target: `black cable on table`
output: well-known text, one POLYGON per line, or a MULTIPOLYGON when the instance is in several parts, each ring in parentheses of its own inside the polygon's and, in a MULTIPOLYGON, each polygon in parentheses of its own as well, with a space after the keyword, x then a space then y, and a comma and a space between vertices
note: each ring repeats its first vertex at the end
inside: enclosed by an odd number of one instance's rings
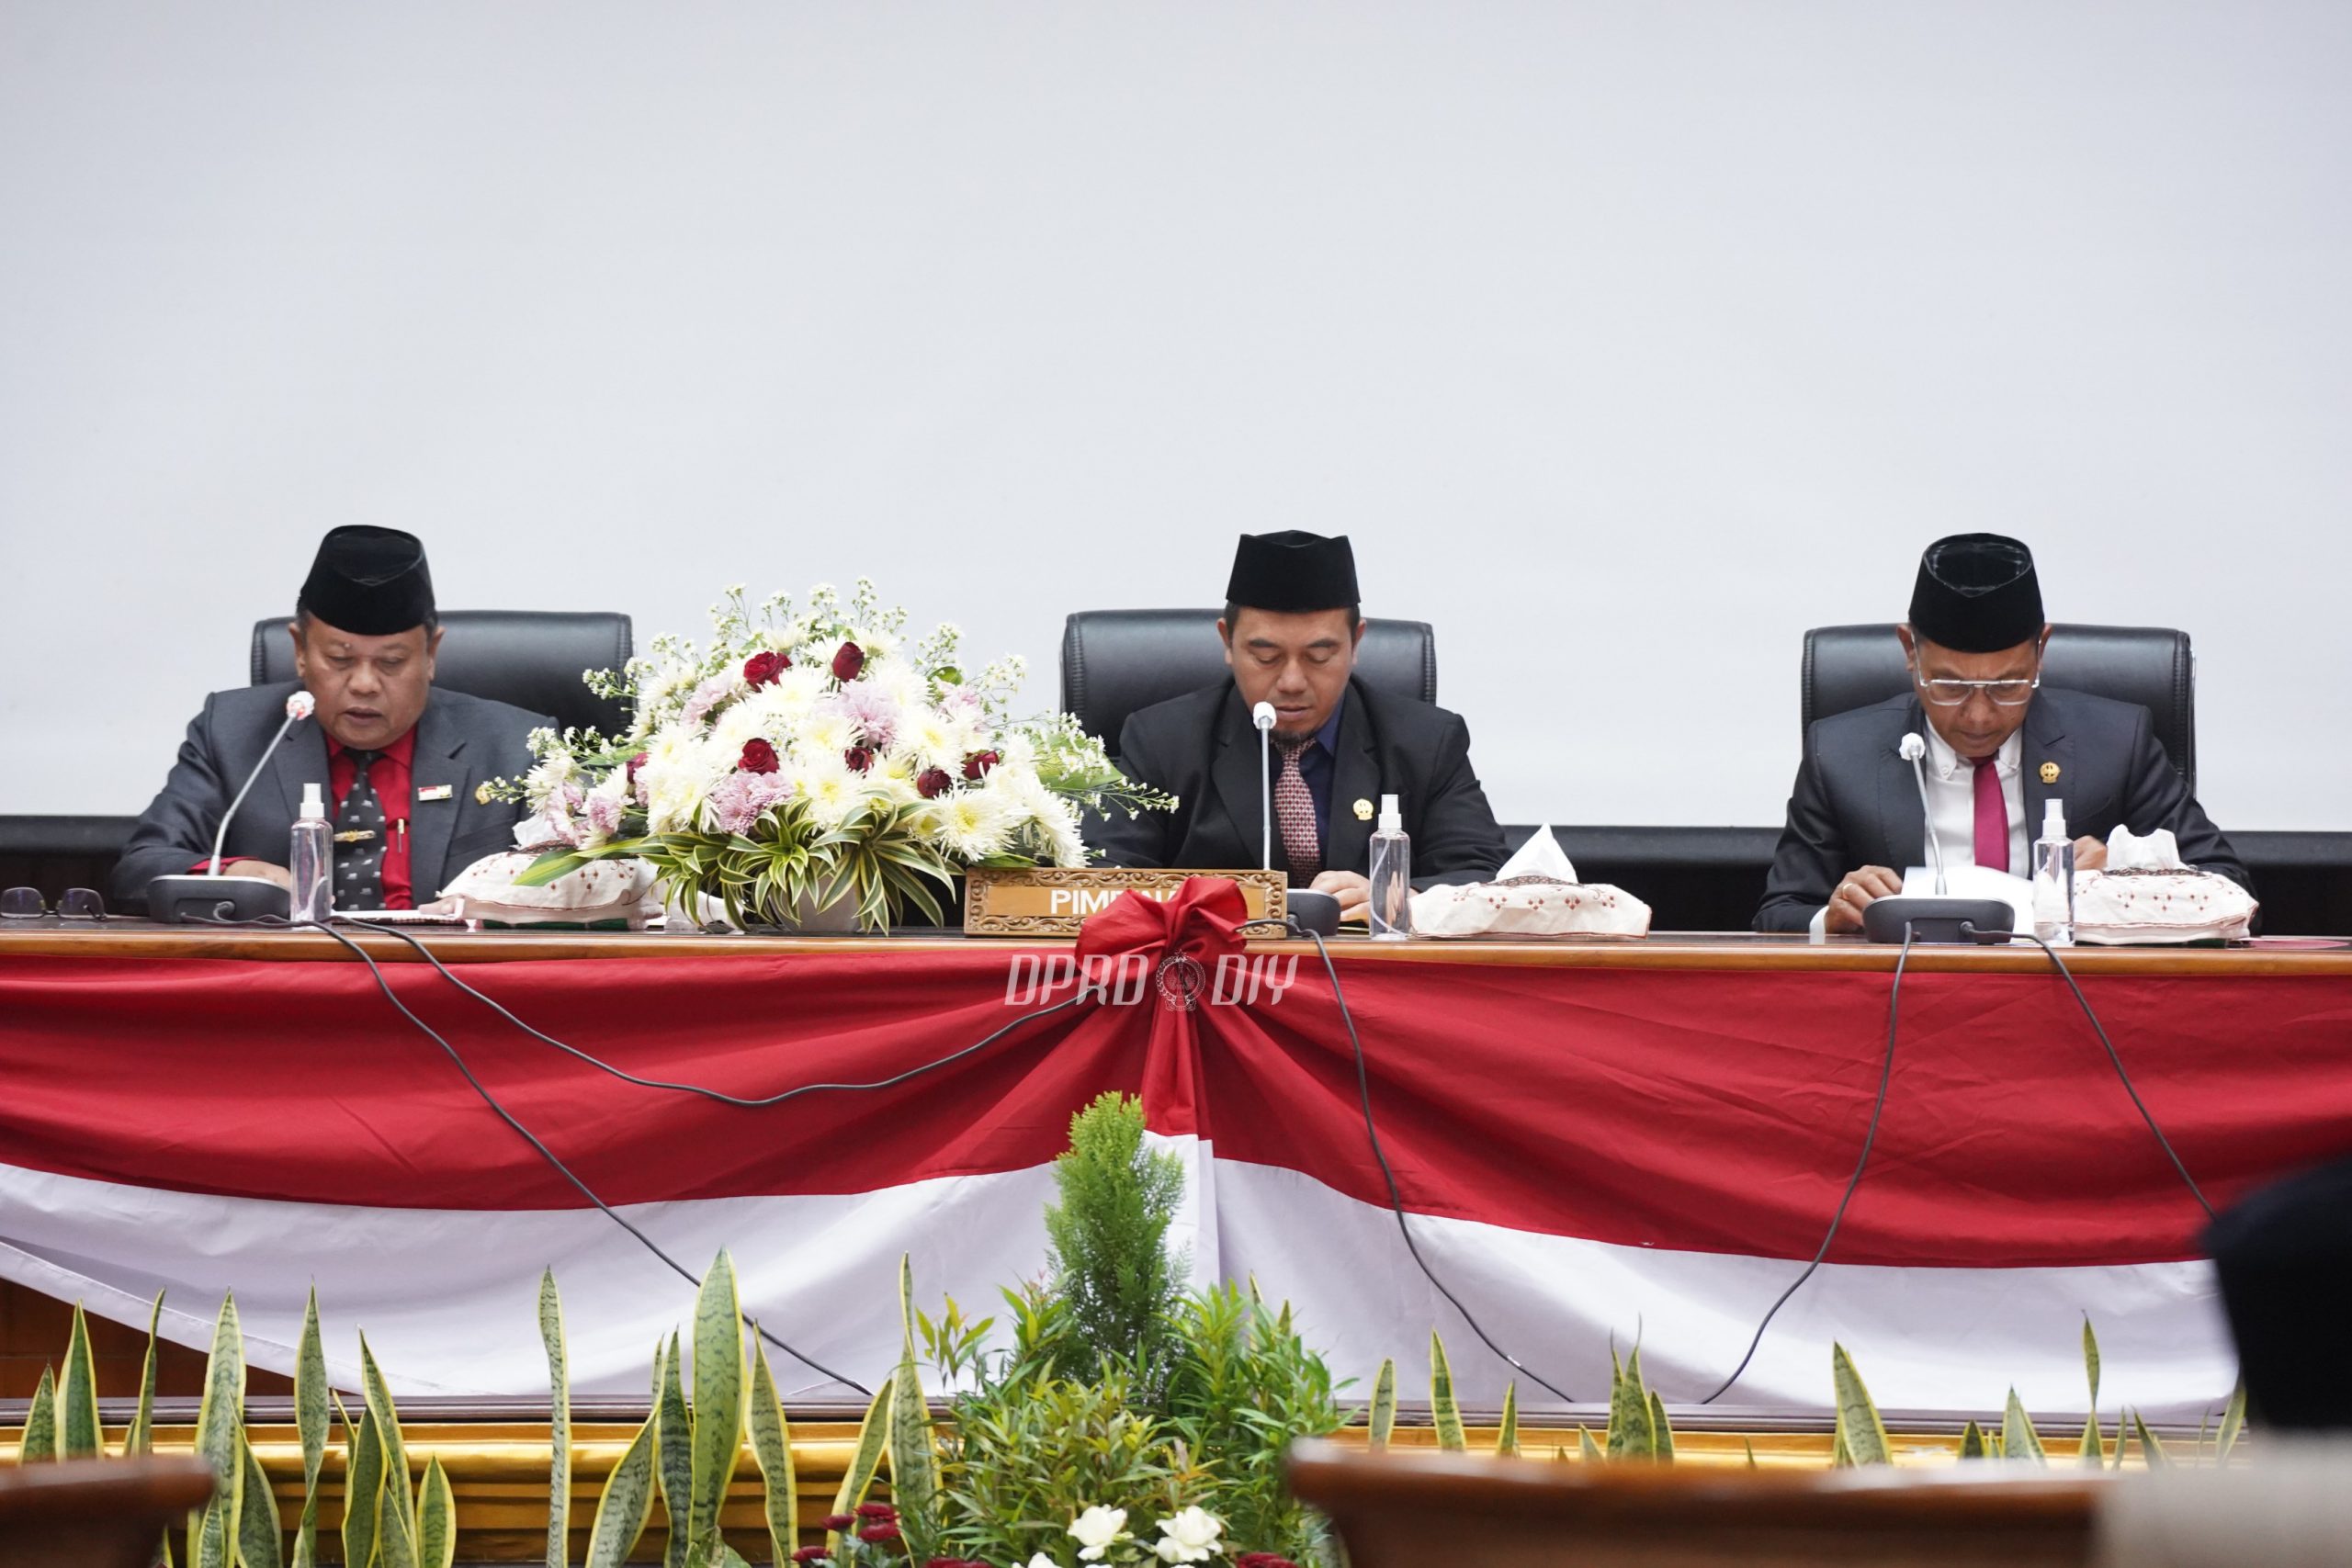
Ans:
POLYGON ((1914 939, 1913 924, 1906 922, 1890 995, 1887 1039, 1879 1088, 1857 1163, 1819 1247, 1802 1272, 1783 1291, 1763 1316, 1737 1366, 1720 1385, 1698 1403, 1709 1405, 1729 1390, 1746 1371, 1777 1313, 1812 1276, 1826 1258, 1865 1171, 1887 1100, 1897 1036, 1900 988, 1914 939))
MULTIPOLYGON (((338 942, 367 965, 382 994, 408 1021, 439 1046, 489 1108, 599 1211, 686 1281, 699 1289, 702 1279, 668 1254, 646 1234, 605 1201, 540 1139, 500 1102, 475 1074, 454 1046, 413 1012, 397 995, 376 960, 362 946, 328 922, 293 919, 257 921, 203 919, 201 923, 219 925, 266 925, 274 929, 313 929, 338 942)), ((742 1319, 767 1342, 829 1379, 870 1397, 871 1390, 814 1359, 747 1316, 742 1319)))
POLYGON ((1428 1280, 1459 1314, 1481 1342, 1500 1359, 1566 1404, 1578 1403, 1573 1397, 1537 1373, 1498 1344, 1422 1256, 1408 1224, 1399 1186, 1381 1144, 1373 1114, 1365 1053, 1333 962, 1321 933, 1293 925, 1286 927, 1293 934, 1311 937, 1319 952, 1347 1032, 1353 1055, 1363 1116, 1370 1146, 1385 1183, 1395 1218, 1410 1257, 1428 1280))

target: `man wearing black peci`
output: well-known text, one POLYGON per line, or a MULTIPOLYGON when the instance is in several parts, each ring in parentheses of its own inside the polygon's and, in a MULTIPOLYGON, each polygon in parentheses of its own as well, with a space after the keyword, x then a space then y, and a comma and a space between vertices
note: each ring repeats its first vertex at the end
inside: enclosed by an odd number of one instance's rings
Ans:
POLYGON ((1902 892, 1901 866, 1929 864, 1919 787, 1898 747, 1907 732, 1924 737, 1926 787, 1946 858, 2024 875, 2048 799, 2060 799, 2082 870, 2104 865, 2106 836, 2118 825, 2142 835, 2169 829, 2185 863, 2250 886, 2249 874, 2168 760, 2145 707, 2041 684, 2042 654, 2049 636, 2033 559, 2025 544, 1998 535, 1978 534, 1945 537, 1928 547, 1918 570, 1907 623, 1896 627, 1910 666, 1914 690, 1879 704, 1817 720, 1811 728, 1756 925, 1758 931, 1858 932, 1871 901, 1902 892))
POLYGON ((1174 812, 1099 818, 1089 823, 1088 835, 1115 866, 1234 869, 1260 865, 1262 829, 1260 737, 1250 715, 1261 701, 1273 706, 1275 865, 1288 871, 1291 886, 1332 894, 1348 918, 1364 912, 1373 817, 1382 794, 1397 795, 1419 886, 1492 877, 1506 856, 1502 836, 1469 761, 1467 728, 1461 716, 1414 698, 1376 691, 1351 676, 1363 626, 1351 547, 1347 539, 1287 531, 1240 538, 1218 627, 1232 679, 1136 712, 1125 723, 1115 752, 1129 776, 1178 796, 1174 812))
POLYGON ((221 871, 286 884, 289 831, 307 783, 318 783, 336 824, 333 901, 340 910, 409 908, 428 902, 474 860, 510 847, 519 807, 478 796, 482 783, 529 769, 528 732, 553 721, 503 704, 432 686, 441 632, 422 542, 398 530, 353 525, 329 532, 300 592, 291 626, 298 682, 213 693, 191 725, 165 784, 136 825, 113 878, 117 901, 136 906, 156 876, 205 871, 225 811, 282 722, 291 693, 305 688, 317 699, 313 718, 293 726, 231 821, 221 871))

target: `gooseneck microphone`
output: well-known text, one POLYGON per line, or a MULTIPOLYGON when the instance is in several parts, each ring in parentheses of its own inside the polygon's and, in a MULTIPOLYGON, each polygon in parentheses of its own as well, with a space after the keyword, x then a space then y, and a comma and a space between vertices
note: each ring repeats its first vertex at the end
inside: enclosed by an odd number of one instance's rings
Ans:
POLYGON ((297 690, 286 699, 285 717, 225 810, 204 873, 171 874, 153 879, 147 889, 150 918, 163 923, 182 923, 190 919, 252 919, 266 916, 286 917, 290 909, 289 891, 265 878, 220 874, 220 866, 227 831, 239 808, 292 726, 315 712, 315 697, 306 690, 297 690))
POLYGON ((1261 735, 1261 869, 1272 870, 1272 816, 1271 795, 1271 735, 1276 722, 1276 712, 1271 703, 1261 701, 1254 705, 1251 713, 1252 722, 1261 735))
POLYGON ((1923 818, 1936 871, 1936 894, 1942 897, 1947 891, 1944 857, 1932 807, 1925 784, 1923 761, 1927 748, 1923 739, 1917 732, 1906 732, 1898 746, 1899 755, 1912 764, 1923 810, 1923 818))
POLYGON ((2014 913, 2006 902, 1996 899, 1957 897, 1948 896, 1944 856, 1924 777, 1925 740, 1916 732, 1907 732, 1898 744, 1897 754, 1911 764, 1920 796, 1927 840, 1936 872, 1935 897, 1898 896, 1875 898, 1862 909, 1866 939, 1878 942, 1962 943, 1996 939, 1988 933, 2007 934, 2011 929, 2014 913))

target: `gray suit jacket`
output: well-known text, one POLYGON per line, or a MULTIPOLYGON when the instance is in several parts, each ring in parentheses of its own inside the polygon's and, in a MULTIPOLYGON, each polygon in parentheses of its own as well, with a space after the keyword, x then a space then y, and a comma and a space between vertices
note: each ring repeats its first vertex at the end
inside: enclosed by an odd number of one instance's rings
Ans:
MULTIPOLYGON (((1374 823, 1357 817, 1352 803, 1398 794, 1417 887, 1489 879, 1506 857, 1503 837, 1469 761, 1467 724, 1452 711, 1352 681, 1336 739, 1330 809, 1324 829, 1323 864, 1331 869, 1367 872, 1374 823)), ((1135 712, 1125 723, 1117 761, 1128 776, 1179 796, 1174 812, 1146 812, 1131 820, 1121 810, 1088 819, 1086 836, 1113 866, 1227 870, 1258 866, 1264 848, 1260 739, 1230 679, 1135 712)))
MULTIPOLYGON (((518 774, 532 765, 526 735, 553 720, 497 702, 436 688, 416 727, 412 787, 449 786, 448 798, 413 804, 410 852, 415 900, 425 902, 479 857, 512 847, 512 829, 523 810, 517 804, 478 802, 476 787, 491 778, 518 774)), ((227 807, 282 721, 292 682, 213 693, 191 725, 164 787, 139 819, 114 874, 112 893, 119 908, 143 907, 147 886, 156 876, 187 872, 208 856, 227 807)), ((314 720, 302 720, 291 728, 232 821, 222 853, 285 864, 305 782, 329 783, 324 734, 314 720)))
MULTIPOLYGON (((1930 863, 1923 810, 1913 769, 1896 749, 1906 731, 1926 734, 1926 716, 1915 694, 1820 719, 1812 726, 1755 927, 1761 931, 1803 931, 1845 874, 1865 864, 1904 869, 1930 863)), ((2251 887, 2251 878, 2228 841, 2201 809, 2154 735, 2152 715, 2140 705, 2046 687, 2034 694, 2023 728, 2023 803, 2026 823, 2038 829, 2049 797, 2062 799, 2070 835, 2104 838, 2119 824, 2139 834, 2170 829, 2186 863, 2251 887), (2056 781, 2044 784, 2041 775, 2044 763, 2057 766, 2056 781)))

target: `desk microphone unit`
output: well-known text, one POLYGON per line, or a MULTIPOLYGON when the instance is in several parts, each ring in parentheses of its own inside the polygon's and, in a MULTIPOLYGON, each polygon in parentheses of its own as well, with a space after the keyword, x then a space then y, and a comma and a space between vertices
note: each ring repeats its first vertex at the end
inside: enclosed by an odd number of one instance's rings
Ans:
POLYGON ((1865 939, 1874 942, 1900 943, 1908 936, 1915 943, 1971 944, 2013 931, 2014 910, 2003 900, 1948 897, 1944 856, 1924 779, 1923 759, 1927 749, 1922 738, 1914 731, 1902 737, 1898 755, 1911 763, 1920 798, 1927 835, 1936 873, 1935 897, 1901 896, 1876 899, 1863 909, 1865 939))
POLYGON ((171 874, 153 879, 147 889, 149 918, 160 923, 287 918, 290 913, 290 890, 263 877, 220 874, 222 851, 229 826, 255 781, 293 724, 310 716, 315 709, 315 697, 306 690, 297 690, 287 698, 285 718, 223 814, 205 873, 171 874))
MULTIPOLYGON (((1272 870, 1273 819, 1271 776, 1271 736, 1276 722, 1276 712, 1271 703, 1261 701, 1251 710, 1252 721, 1261 739, 1261 869, 1272 870)), ((1340 923, 1340 904, 1335 897, 1307 889, 1291 889, 1287 894, 1286 908, 1292 920, 1302 930, 1327 936, 1338 934, 1340 923)))

